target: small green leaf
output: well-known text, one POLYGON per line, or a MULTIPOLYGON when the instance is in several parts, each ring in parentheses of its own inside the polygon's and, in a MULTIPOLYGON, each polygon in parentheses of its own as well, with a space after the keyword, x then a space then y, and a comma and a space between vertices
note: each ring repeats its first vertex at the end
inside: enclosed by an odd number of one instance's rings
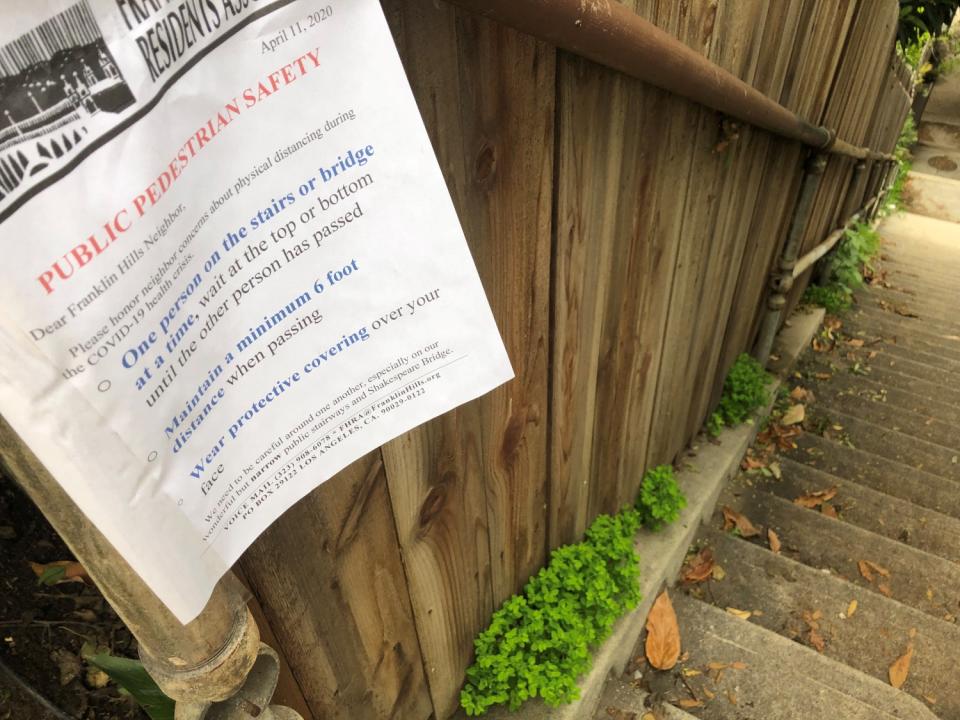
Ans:
POLYGON ((83 658, 104 672, 123 690, 132 696, 152 720, 174 720, 174 701, 165 695, 145 669, 140 661, 126 658, 112 656, 106 653, 99 653, 90 643, 85 643, 81 651, 83 658))

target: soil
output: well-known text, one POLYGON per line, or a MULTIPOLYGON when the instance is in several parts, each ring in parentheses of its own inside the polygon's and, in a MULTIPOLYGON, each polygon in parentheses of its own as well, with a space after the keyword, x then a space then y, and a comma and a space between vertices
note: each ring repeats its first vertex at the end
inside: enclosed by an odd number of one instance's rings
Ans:
POLYGON ((82 720, 146 720, 147 716, 107 678, 81 658, 81 647, 88 641, 119 656, 136 657, 136 641, 96 589, 82 582, 63 582, 51 586, 39 585, 29 562, 44 563, 74 559, 65 544, 33 504, 0 467, 0 720, 62 720, 67 717, 82 720))

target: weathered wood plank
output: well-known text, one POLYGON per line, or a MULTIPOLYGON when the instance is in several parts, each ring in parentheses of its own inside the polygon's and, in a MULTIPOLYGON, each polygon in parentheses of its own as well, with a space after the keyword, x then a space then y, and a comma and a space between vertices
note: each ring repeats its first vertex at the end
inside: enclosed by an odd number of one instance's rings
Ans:
POLYGON ((381 459, 379 450, 360 459, 303 499, 264 533, 242 558, 241 565, 269 624, 278 639, 306 701, 317 718, 364 720, 429 718, 433 710, 427 687, 381 459))
POLYGON ((427 0, 384 2, 403 60, 518 378, 500 389, 402 437, 383 448, 394 511, 432 697, 438 717, 447 717, 455 708, 476 633, 486 625, 495 606, 515 591, 544 562, 546 549, 546 448, 549 274, 555 51, 511 30, 427 0))

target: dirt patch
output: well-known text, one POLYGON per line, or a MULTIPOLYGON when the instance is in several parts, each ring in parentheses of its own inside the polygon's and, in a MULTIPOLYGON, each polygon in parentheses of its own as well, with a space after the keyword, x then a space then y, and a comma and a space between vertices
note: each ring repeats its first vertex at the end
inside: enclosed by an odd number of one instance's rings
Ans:
POLYGON ((927 162, 930 166, 940 171, 949 172, 957 170, 958 164, 947 156, 943 155, 939 155, 928 158, 927 162))
POLYGON ((109 648, 113 654, 136 657, 136 641, 97 590, 78 582, 40 586, 28 562, 44 563, 72 559, 72 555, 48 522, 24 494, 0 468, 0 634, 0 720, 17 720, 57 718, 57 708, 67 717, 82 720, 145 720, 147 716, 112 684, 103 685, 104 677, 93 672, 79 656, 84 641, 109 648))

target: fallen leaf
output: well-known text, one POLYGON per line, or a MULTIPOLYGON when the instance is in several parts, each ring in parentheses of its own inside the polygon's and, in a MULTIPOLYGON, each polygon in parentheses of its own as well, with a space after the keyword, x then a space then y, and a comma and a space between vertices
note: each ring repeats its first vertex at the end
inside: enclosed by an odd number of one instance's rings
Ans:
POLYGON ((951 340, 960 341, 960 336, 954 335, 941 335, 942 338, 951 340))
POLYGON ((869 566, 866 561, 860 560, 858 563, 858 568, 860 573, 867 581, 872 583, 874 579, 874 576, 869 566))
POLYGON ((676 615, 668 594, 665 589, 654 603, 647 618, 646 626, 647 632, 645 647, 646 657, 653 667, 660 670, 670 670, 675 666, 679 657, 681 647, 679 629, 676 615))
POLYGON ((57 666, 59 671, 59 679, 61 686, 67 685, 80 675, 83 669, 82 663, 79 657, 70 651, 63 649, 57 649, 51 653, 50 657, 57 666))
POLYGON ((88 666, 85 675, 85 683, 89 688, 98 689, 106 687, 110 683, 110 678, 108 674, 102 670, 94 666, 88 666))
POLYGON ((890 684, 894 687, 898 689, 902 688, 908 677, 913 654, 913 646, 911 642, 904 654, 895 661, 890 667, 888 672, 890 684))
POLYGON ((726 695, 729 702, 733 705, 737 705, 737 698, 736 694, 729 690, 727 690, 726 695))
POLYGON ((768 537, 769 546, 771 550, 774 554, 779 554, 781 549, 781 543, 777 534, 774 530, 768 529, 767 533, 768 537))
POLYGON ((750 666, 748 664, 741 661, 735 661, 730 664, 731 669, 744 670, 750 666))
POLYGON ((683 709, 688 709, 702 707, 705 705, 702 702, 696 699, 682 699, 677 702, 678 706, 683 709))
POLYGON ((682 675, 685 677, 693 677, 701 675, 702 673, 701 671, 693 668, 684 668, 682 671, 682 675))
POLYGON ((847 344, 853 347, 858 348, 863 347, 864 343, 863 339, 856 338, 852 338, 847 340, 847 344))
POLYGON ((715 698, 717 696, 710 689, 705 686, 701 688, 701 690, 706 697, 711 700, 715 698))
POLYGON ((835 519, 839 519, 838 514, 834 506, 829 503, 824 503, 821 507, 821 513, 826 516, 835 519))
POLYGON ((831 373, 822 372, 816 372, 814 377, 819 380, 829 380, 833 377, 831 373))
POLYGON ((892 597, 892 591, 888 583, 879 583, 878 588, 879 592, 887 597, 892 597))
POLYGON ((709 547, 705 547, 697 555, 686 562, 682 574, 682 581, 690 583, 695 583, 702 582, 712 577, 713 570, 715 566, 715 562, 713 552, 709 547))
POLYGON ((84 567, 78 561, 57 561, 43 564, 30 562, 31 567, 38 579, 38 583, 45 585, 53 585, 66 582, 82 582, 88 584, 93 584, 84 567))
POLYGON ((725 578, 726 574, 725 570, 719 565, 715 565, 712 571, 712 575, 713 579, 717 581, 721 581, 725 578))
POLYGON ((890 573, 889 570, 869 560, 862 560, 867 565, 875 572, 884 577, 890 577, 890 573))
POLYGON ((804 401, 806 397, 807 393, 806 389, 800 386, 796 386, 790 393, 789 397, 794 400, 800 402, 804 401))
POLYGON ((749 619, 752 615, 751 611, 743 610, 731 607, 726 607, 726 610, 728 613, 745 620, 749 619))
POLYGON ((767 466, 777 481, 782 479, 782 470, 780 464, 777 462, 772 462, 767 466))
POLYGON ((838 494, 838 487, 832 487, 828 489, 812 492, 794 499, 794 503, 807 508, 815 508, 832 499, 838 494))
POLYGON ((856 599, 852 599, 849 604, 846 611, 846 615, 848 618, 854 615, 858 607, 858 602, 856 599))
POLYGON ((729 530, 735 527, 740 533, 741 537, 747 538, 759 535, 760 531, 751 522, 747 517, 727 506, 723 506, 722 511, 724 518, 723 530, 729 530))
POLYGON ((809 632, 809 641, 811 646, 821 653, 823 653, 825 649, 825 643, 817 628, 811 628, 809 632))
POLYGON ((805 417, 805 406, 802 404, 797 404, 790 407, 784 414, 781 419, 781 424, 789 426, 801 423, 805 417))

